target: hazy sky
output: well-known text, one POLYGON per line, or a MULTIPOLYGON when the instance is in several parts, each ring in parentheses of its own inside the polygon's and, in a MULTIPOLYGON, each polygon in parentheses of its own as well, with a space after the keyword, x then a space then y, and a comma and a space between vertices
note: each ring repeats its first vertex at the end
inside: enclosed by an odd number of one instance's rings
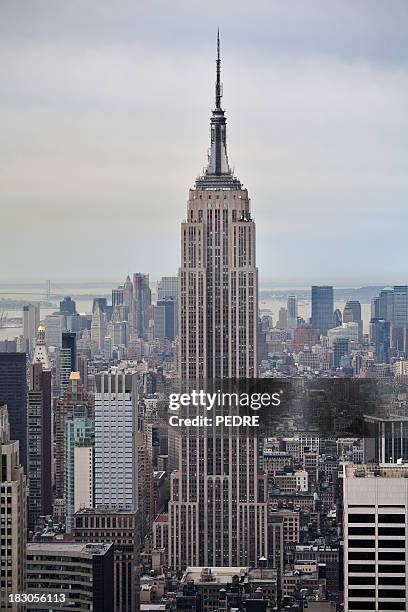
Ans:
POLYGON ((0 280, 122 279, 129 271, 150 272, 152 278, 175 274, 179 264, 180 223, 185 215, 188 192, 205 163, 209 137, 209 118, 214 96, 216 29, 221 29, 223 102, 227 111, 229 159, 250 194, 257 227, 257 253, 261 279, 273 281, 394 282, 407 283, 408 237, 408 0, 248 0, 244 1, 142 0, 0 0, 0 207, 1 251, 0 280))

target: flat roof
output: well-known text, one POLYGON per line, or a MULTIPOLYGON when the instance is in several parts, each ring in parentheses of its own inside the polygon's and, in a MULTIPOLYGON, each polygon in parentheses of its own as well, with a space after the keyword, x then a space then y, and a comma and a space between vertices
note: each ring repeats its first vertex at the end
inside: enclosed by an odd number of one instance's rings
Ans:
POLYGON ((408 463, 367 464, 358 464, 344 463, 344 474, 345 478, 408 478, 408 463))
POLYGON ((27 553, 52 554, 104 554, 113 545, 110 543, 79 543, 56 541, 51 542, 27 543, 27 553))
POLYGON ((239 577, 247 575, 249 571, 249 567, 219 567, 194 566, 190 567, 187 567, 183 576, 183 582, 193 581, 197 583, 224 584, 232 581, 233 576, 239 576, 239 577))

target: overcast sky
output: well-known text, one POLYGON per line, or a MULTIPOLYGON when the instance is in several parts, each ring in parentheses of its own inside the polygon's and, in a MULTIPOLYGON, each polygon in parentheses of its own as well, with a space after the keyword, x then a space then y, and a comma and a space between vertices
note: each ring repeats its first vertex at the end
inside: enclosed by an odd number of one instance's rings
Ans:
POLYGON ((150 272, 152 278, 176 274, 179 263, 180 223, 185 215, 188 192, 205 163, 209 137, 209 118, 214 96, 216 29, 221 29, 223 100, 227 113, 229 159, 250 194, 257 227, 257 253, 261 282, 408 283, 408 237, 408 2, 404 0, 250 0, 244 1, 142 0, 0 0, 0 200, 1 250, 0 281, 58 280, 120 280, 130 271, 150 272))

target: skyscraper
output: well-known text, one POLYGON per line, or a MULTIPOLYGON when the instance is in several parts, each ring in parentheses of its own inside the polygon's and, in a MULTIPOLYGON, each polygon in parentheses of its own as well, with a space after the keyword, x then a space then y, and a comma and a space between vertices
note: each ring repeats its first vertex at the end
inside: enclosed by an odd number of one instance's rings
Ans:
POLYGON ((393 312, 391 336, 392 345, 399 353, 408 354, 408 286, 394 286, 393 297, 393 312))
POLYGON ((74 416, 74 418, 65 420, 65 442, 64 446, 65 454, 65 490, 66 512, 66 532, 71 531, 74 512, 80 509, 82 504, 86 503, 85 507, 93 507, 93 484, 94 440, 95 427, 93 418, 79 418, 74 416))
POLYGON ((158 303, 164 300, 174 300, 174 321, 173 325, 174 331, 170 336, 166 336, 170 339, 174 339, 178 334, 178 285, 179 281, 178 277, 162 277, 158 283, 157 290, 157 303, 158 303))
POLYGON ((10 430, 10 440, 19 440, 20 459, 25 471, 27 467, 27 389, 26 366, 26 353, 0 353, 0 404, 7 405, 10 430))
POLYGON ((140 531, 139 527, 140 515, 139 511, 112 509, 107 508, 95 509, 86 508, 79 511, 74 515, 73 535, 76 542, 93 542, 112 543, 114 547, 114 583, 113 587, 114 597, 113 612, 135 612, 139 610, 140 583, 139 572, 140 531))
POLYGON ((76 363, 77 359, 76 350, 76 334, 71 332, 62 332, 62 346, 59 352, 57 362, 57 376, 60 393, 63 396, 65 392, 71 372, 77 371, 76 363))
POLYGON ((178 295, 178 277, 162 277, 158 283, 157 292, 157 301, 169 298, 177 299, 178 295))
POLYGON ((367 610, 380 611, 384 610, 403 611, 407 610, 407 601, 406 587, 408 576, 406 561, 406 542, 408 523, 408 471, 406 465, 359 465, 345 464, 343 478, 344 516, 344 611, 367 610))
POLYGON ((288 324, 289 329, 293 329, 297 327, 298 310, 297 297, 294 295, 289 295, 287 301, 288 324))
POLYGON ((70 366, 70 371, 77 371, 76 360, 76 334, 71 332, 63 332, 62 337, 62 350, 66 350, 69 352, 70 366))
POLYGON ((134 273, 132 282, 133 290, 131 313, 131 331, 139 337, 144 337, 148 330, 149 318, 149 311, 151 304, 151 292, 149 284, 149 275, 141 273, 134 273))
POLYGON ((312 286, 312 312, 311 321, 313 328, 319 330, 322 335, 326 336, 328 329, 331 329, 334 325, 333 313, 334 311, 334 307, 333 286, 312 286))
POLYGON ((221 106, 222 89, 220 75, 219 40, 218 42, 215 105, 211 118, 211 139, 208 163, 203 175, 197 178, 195 188, 190 190, 187 208, 187 219, 181 226, 181 266, 179 270, 179 296, 180 374, 182 379, 211 378, 250 378, 257 375, 258 276, 255 258, 255 224, 251 217, 250 200, 247 191, 233 174, 228 162, 226 142, 226 122, 225 113, 221 106))
POLYGON ((375 346, 374 359, 376 363, 390 363, 390 322, 383 319, 375 318, 371 318, 369 327, 370 335, 370 342, 375 346))
POLYGON ((105 313, 99 301, 94 301, 94 305, 92 317, 91 330, 91 339, 93 350, 97 353, 102 351, 107 330, 107 326, 106 317, 105 313))
POLYGON ((138 407, 137 374, 114 370, 95 375, 95 507, 106 506, 113 508, 137 509, 137 472, 136 468, 137 460, 136 440, 138 429, 138 407))
POLYGON ((45 339, 47 347, 54 346, 52 347, 61 348, 62 342, 62 333, 64 329, 65 323, 65 315, 59 313, 55 313, 45 317, 45 339))
MULTIPOLYGON (((114 567, 114 549, 112 544, 95 543, 89 541, 83 544, 70 542, 48 543, 28 543, 27 548, 27 591, 31 594, 47 595, 54 593, 65 596, 65 602, 64 607, 69 610, 91 610, 95 612, 112 612, 114 603, 113 595, 114 567), (50 568, 48 572, 43 570, 50 568)), ((53 607, 62 607, 62 603, 53 607)))
POLYGON ((40 322, 40 303, 34 303, 23 306, 23 337, 28 340, 29 351, 32 352, 35 342, 37 330, 40 322))
POLYGON ((391 323, 393 319, 394 301, 394 292, 391 287, 387 287, 381 291, 378 297, 374 298, 372 302, 372 318, 383 318, 391 323))
MULTIPOLYGON (((226 146, 226 120, 221 104, 220 54, 218 37, 215 105, 211 119, 211 149, 207 167, 189 194, 187 221, 182 224, 181 266, 179 272, 179 298, 180 375, 182 379, 253 378, 257 372, 258 285, 255 257, 255 224, 251 218, 249 194, 229 168, 226 146)), ((221 428, 205 432, 198 428, 189 435, 185 432, 177 446, 179 470, 172 472, 169 511, 169 541, 168 558, 170 567, 180 569, 190 566, 232 566, 257 565, 260 557, 267 555, 267 525, 266 478, 259 465, 258 438, 239 434, 231 435, 221 428)))
POLYGON ((78 419, 85 420, 92 420, 94 415, 93 402, 86 394, 80 376, 78 372, 71 372, 66 391, 65 396, 57 401, 55 408, 54 426, 55 454, 55 494, 56 498, 61 498, 65 497, 66 489, 67 468, 65 464, 66 452, 66 424, 68 420, 78 419))
POLYGON ((123 305, 124 301, 124 286, 120 286, 116 289, 112 289, 112 305, 113 309, 116 306, 123 305))
POLYGON ((38 326, 36 342, 34 352, 32 363, 41 363, 43 367, 43 370, 50 370, 51 366, 49 357, 46 345, 45 336, 45 328, 42 324, 38 326))
POLYGON ((0 559, 0 610, 8 610, 16 607, 9 602, 9 595, 24 592, 25 584, 25 557, 26 535, 26 481, 23 469, 20 463, 19 450, 19 442, 10 439, 10 431, 7 408, 6 406, 0 406, 0 514, 1 518, 0 559))
POLYGON ((129 308, 129 310, 130 310, 132 302, 133 290, 132 283, 129 275, 128 275, 123 286, 123 304, 129 308))
POLYGON ((282 307, 279 309, 278 320, 276 323, 276 328, 279 329, 286 330, 288 326, 288 310, 282 307))
POLYGON ((163 339, 174 340, 175 336, 175 310, 177 302, 174 298, 169 297, 157 301, 157 305, 153 307, 154 332, 155 338, 163 339))
POLYGON ((61 301, 60 302, 60 313, 64 314, 65 315, 75 315, 76 313, 76 305, 75 301, 72 300, 71 297, 67 296, 61 301))
POLYGON ((27 480, 29 489, 28 508, 28 529, 33 529, 39 516, 49 515, 52 511, 52 472, 51 397, 51 370, 45 368, 41 362, 30 363, 29 374, 29 384, 27 418, 27 433, 28 463, 27 480))
POLYGON ((382 290, 377 298, 372 301, 372 319, 383 319, 391 324, 390 333, 391 346, 394 354, 401 355, 408 355, 408 286, 395 286, 392 288, 388 287, 382 290))
POLYGON ((348 300, 344 308, 343 313, 343 322, 357 322, 361 320, 361 303, 357 300, 348 300))
POLYGON ((359 331, 359 342, 361 342, 363 335, 363 323, 361 315, 361 303, 357 300, 348 300, 344 308, 343 313, 343 322, 345 323, 350 322, 354 322, 358 323, 359 331))
POLYGON ((340 367, 341 363, 343 357, 348 354, 349 346, 349 339, 344 337, 338 337, 333 339, 333 367, 340 367))

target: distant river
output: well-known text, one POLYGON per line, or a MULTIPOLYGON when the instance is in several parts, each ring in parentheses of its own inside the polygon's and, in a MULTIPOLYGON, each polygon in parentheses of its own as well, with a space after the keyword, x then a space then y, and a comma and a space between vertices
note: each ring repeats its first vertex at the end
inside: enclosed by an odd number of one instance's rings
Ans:
MULTIPOLYGON (((106 295, 110 293, 109 288, 105 286, 101 287, 79 287, 71 286, 65 290, 59 287, 55 291, 62 295, 78 295, 83 294, 87 296, 85 299, 75 298, 77 311, 81 314, 90 314, 92 311, 92 306, 93 300, 88 297, 91 294, 96 296, 106 295)), ((259 306, 261 311, 269 311, 272 315, 275 325, 279 315, 279 309, 287 306, 286 300, 276 298, 259 301, 259 306)), ((12 339, 22 334, 22 327, 15 327, 13 328, 0 328, 0 340, 8 339, 12 339)), ((298 314, 306 320, 311 316, 311 307, 310 300, 305 300, 299 299, 298 304, 298 314)), ((35 296, 21 293, 22 289, 14 294, 0 295, 0 297, 8 298, 18 300, 23 300, 27 297, 27 303, 41 299, 45 299, 45 297, 35 296)), ((364 330, 367 334, 369 322, 371 315, 371 303, 362 303, 362 316, 364 323, 364 330)), ((41 321, 48 315, 59 309, 59 302, 51 297, 49 300, 55 304, 55 308, 41 308, 41 321)), ((10 317, 22 317, 22 310, 10 310, 3 313, 10 317)), ((345 305, 346 301, 335 301, 335 308, 339 308, 342 312, 345 305)), ((0 292, 9 290, 1 286, 0 292)), ((116 284, 112 284, 113 289, 116 284)))
MULTIPOLYGON (((259 307, 261 311, 270 311, 273 318, 273 324, 275 325, 279 316, 279 309, 282 307, 287 308, 287 301, 278 298, 274 299, 260 300, 259 307)), ((310 300, 304 300, 298 299, 298 316, 302 317, 307 321, 311 315, 311 304, 310 300)), ((363 324, 364 322, 364 332, 368 334, 369 323, 371 316, 371 303, 362 303, 361 305, 363 324)), ((340 300, 335 302, 335 308, 340 310, 342 313, 347 300, 340 300)))
MULTIPOLYGON (((110 291, 106 286, 100 288, 98 287, 87 288, 74 286, 66 289, 59 287, 54 292, 63 295, 77 295, 84 294, 87 298, 75 298, 77 312, 81 314, 90 314, 92 311, 92 306, 93 300, 88 298, 90 294, 94 294, 95 297, 103 295, 109 295, 110 291)), ((34 293, 34 289, 29 289, 27 294, 23 293, 24 289, 16 290, 16 293, 8 293, 13 290, 4 286, 0 286, 0 298, 16 300, 27 300, 27 303, 34 302, 46 299, 44 295, 30 295, 30 293, 34 293), (2 293, 2 291, 8 294, 2 293)), ((22 334, 22 327, 11 327, 9 328, 0 328, 0 340, 9 339, 13 339, 22 334)), ((48 315, 53 313, 59 310, 59 300, 52 297, 48 300, 55 305, 53 308, 41 308, 40 316, 42 321, 48 315)), ((2 311, 0 305, 0 316, 3 314, 10 318, 15 318, 22 317, 22 309, 2 311)), ((111 288, 115 288, 114 283, 111 288)))

